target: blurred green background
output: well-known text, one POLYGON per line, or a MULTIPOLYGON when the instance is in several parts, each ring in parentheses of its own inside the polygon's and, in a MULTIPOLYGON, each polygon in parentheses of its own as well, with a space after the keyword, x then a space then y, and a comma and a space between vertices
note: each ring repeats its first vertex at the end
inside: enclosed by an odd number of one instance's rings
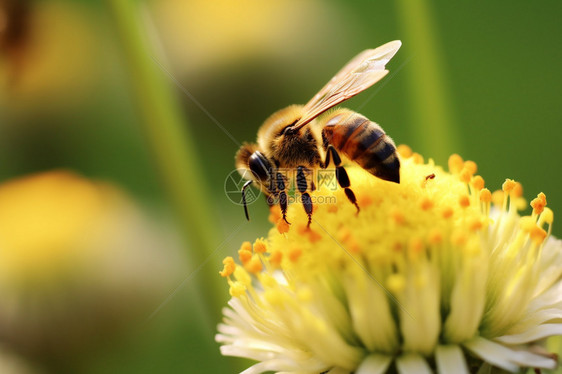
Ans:
MULTIPOLYGON (((143 308, 137 322, 120 333, 109 334, 80 354, 51 356, 39 348, 29 352, 4 341, 6 353, 31 360, 33 367, 47 371, 95 373, 200 373, 237 372, 244 364, 221 356, 212 336, 218 319, 217 306, 227 304, 226 283, 217 278, 223 257, 235 253, 241 242, 268 234, 267 205, 261 200, 249 206, 252 221, 246 224, 241 207, 230 202, 224 191, 225 178, 234 169, 233 158, 240 142, 254 141, 258 127, 273 111, 295 103, 305 103, 343 64, 360 51, 400 38, 404 46, 388 66, 391 74, 374 87, 345 104, 380 124, 398 144, 408 144, 416 151, 444 166, 452 151, 476 162, 488 188, 495 191, 507 177, 522 182, 528 201, 543 191, 555 213, 562 212, 561 175, 562 106, 560 102, 562 48, 562 3, 553 1, 537 5, 526 1, 492 2, 407 1, 387 2, 219 0, 104 1, 0 0, 0 181, 52 169, 67 169, 94 180, 108 181, 122 188, 140 206, 169 223, 171 232, 185 233, 181 270, 168 273, 169 286, 143 308), (162 129, 179 124, 175 145, 190 147, 185 159, 166 167, 166 139, 153 141, 161 120, 162 129), (174 171, 209 198, 192 196, 178 202, 174 171), (187 227, 191 219, 203 227, 187 227), (188 92, 181 91, 169 74, 188 92), (208 242, 211 248, 198 248, 208 242)), ((561 237, 562 231, 555 218, 554 235, 561 237)))

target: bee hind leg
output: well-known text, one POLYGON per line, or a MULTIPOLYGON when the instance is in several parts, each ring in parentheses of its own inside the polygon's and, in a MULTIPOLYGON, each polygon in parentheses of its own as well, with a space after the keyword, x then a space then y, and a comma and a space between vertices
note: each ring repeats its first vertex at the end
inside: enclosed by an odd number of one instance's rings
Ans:
POLYGON ((307 191, 308 189, 308 185, 305 172, 310 172, 310 170, 302 166, 297 166, 297 172, 296 181, 298 190, 301 194, 302 203, 305 211, 308 217, 307 227, 310 227, 312 220, 313 205, 311 197, 307 191))
POLYGON ((325 169, 330 162, 330 155, 334 162, 336 168, 335 172, 337 181, 341 188, 344 188, 344 191, 349 201, 354 204, 357 210, 357 213, 359 213, 360 209, 357 203, 357 200, 354 193, 350 187, 350 181, 347 172, 343 166, 341 166, 341 159, 336 149, 330 144, 327 149, 326 158, 324 165, 325 169))

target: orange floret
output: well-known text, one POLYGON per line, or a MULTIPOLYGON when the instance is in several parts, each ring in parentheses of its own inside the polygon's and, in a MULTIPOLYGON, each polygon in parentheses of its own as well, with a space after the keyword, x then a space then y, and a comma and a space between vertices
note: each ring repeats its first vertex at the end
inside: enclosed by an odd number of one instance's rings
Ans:
POLYGON ((487 188, 483 188, 480 192, 480 200, 483 202, 487 203, 491 202, 492 198, 492 194, 491 193, 487 188))
POLYGON ((409 146, 402 144, 397 147, 397 151, 401 157, 406 158, 408 158, 412 156, 412 150, 409 146))
POLYGON ((451 207, 445 207, 442 212, 442 216, 445 218, 449 218, 453 215, 454 211, 451 207))
POLYGON ((240 262, 243 264, 246 264, 252 257, 252 252, 246 249, 240 249, 238 252, 240 262))
POLYGON ((469 206, 470 205, 470 201, 468 196, 464 195, 459 198, 459 203, 461 207, 465 208, 469 206))
POLYGON ((533 199, 530 204, 533 209, 533 213, 537 214, 541 214, 544 210, 545 207, 547 203, 545 194, 541 192, 537 197, 538 198, 533 199))
POLYGON ((276 250, 272 252, 268 258, 269 259, 269 263, 275 267, 276 267, 280 266, 283 255, 281 251, 277 250, 276 250))
POLYGON ((257 256, 253 256, 244 266, 244 267, 248 272, 256 274, 260 272, 263 268, 263 266, 260 260, 257 256))
POLYGON ((422 155, 418 153, 413 153, 413 155, 412 155, 414 163, 420 165, 424 163, 424 159, 422 155))
POLYGON ((275 224, 282 216, 280 207, 277 205, 275 205, 270 207, 270 213, 268 219, 272 224, 275 224))
POLYGON ((431 199, 426 197, 427 198, 423 198, 420 204, 421 209, 426 211, 432 208, 434 204, 432 200, 431 199))
POLYGON ((506 193, 510 194, 514 189, 516 185, 516 183, 515 181, 510 179, 506 179, 506 180, 502 185, 502 190, 506 193))
POLYGON ((236 265, 232 257, 228 256, 223 260, 223 264, 224 266, 222 271, 219 271, 219 274, 223 277, 227 277, 231 275, 234 271, 236 267, 236 265))
POLYGON ((262 239, 257 239, 254 243, 253 248, 255 253, 264 253, 267 251, 267 247, 265 241, 262 239))
POLYGON ((302 253, 302 250, 298 248, 292 248, 288 255, 289 256, 289 260, 294 263, 295 262, 298 260, 302 253))
POLYGON ((459 173, 462 169, 464 165, 464 164, 463 160, 461 156, 457 154, 453 154, 449 157, 448 162, 449 171, 454 174, 455 174, 459 173))
POLYGON ((282 217, 278 219, 277 222, 276 226, 280 234, 283 234, 289 232, 290 225, 282 218, 282 217))
POLYGON ((479 191, 483 189, 485 185, 485 181, 484 180, 481 176, 477 175, 472 179, 471 185, 472 183, 472 185, 476 191, 479 191))
POLYGON ((472 175, 474 175, 477 171, 477 165, 474 161, 468 160, 464 163, 464 169, 465 169, 472 175))
POLYGON ((471 179, 472 175, 468 169, 464 168, 463 168, 460 173, 459 176, 460 180, 464 183, 469 183, 471 179))

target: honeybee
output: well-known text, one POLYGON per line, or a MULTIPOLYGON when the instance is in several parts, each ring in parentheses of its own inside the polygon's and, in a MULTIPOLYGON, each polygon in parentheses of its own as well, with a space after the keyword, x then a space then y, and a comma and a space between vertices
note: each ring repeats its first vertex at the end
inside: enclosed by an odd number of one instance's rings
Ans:
POLYGON ((242 187, 242 200, 246 217, 249 221, 246 199, 246 189, 254 182, 264 194, 271 207, 278 199, 283 219, 288 223, 286 216, 288 204, 287 191, 289 187, 287 173, 281 171, 292 170, 296 176, 296 188, 301 196, 303 206, 308 218, 308 227, 312 221, 313 205, 309 192, 315 190, 315 185, 310 176, 319 168, 326 169, 333 161, 337 181, 349 200, 360 211, 347 173, 342 163, 340 153, 348 159, 355 162, 376 177, 395 183, 400 183, 400 163, 393 140, 387 135, 380 126, 360 114, 347 109, 340 108, 321 115, 329 109, 365 90, 383 78, 389 72, 385 68, 386 63, 396 54, 401 45, 401 41, 392 41, 377 48, 363 51, 349 62, 305 105, 292 105, 273 114, 265 121, 258 131, 257 144, 244 143, 235 156, 235 163, 242 176, 249 180, 242 187))

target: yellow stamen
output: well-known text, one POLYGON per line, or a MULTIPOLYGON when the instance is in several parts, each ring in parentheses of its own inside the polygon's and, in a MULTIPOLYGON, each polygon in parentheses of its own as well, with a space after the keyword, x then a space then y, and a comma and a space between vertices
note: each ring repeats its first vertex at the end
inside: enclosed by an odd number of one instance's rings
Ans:
POLYGON ((464 183, 469 183, 472 177, 472 175, 468 169, 467 168, 463 168, 460 173, 459 176, 460 180, 464 183))
POLYGON ((244 264, 248 263, 251 259, 252 257, 252 253, 250 250, 244 249, 240 249, 238 252, 240 262, 243 264, 244 264))
POLYGON ((275 224, 279 221, 278 220, 282 218, 280 207, 277 205, 275 205, 270 207, 270 213, 268 217, 269 222, 273 223, 271 224, 275 224))
POLYGON ((464 169, 465 169, 472 175, 474 175, 477 171, 477 165, 474 161, 468 160, 464 163, 464 169))
POLYGON ((393 210, 391 213, 391 218, 396 224, 400 225, 404 224, 405 220, 405 217, 403 213, 397 210, 393 210))
POLYGON ((469 229, 472 231, 477 231, 481 229, 482 227, 482 220, 481 222, 480 218, 474 218, 469 224, 469 229))
POLYGON ((432 200, 431 199, 426 197, 427 198, 423 198, 420 204, 421 209, 426 211, 432 208, 434 204, 432 200))
POLYGON ((436 245, 442 243, 443 239, 443 235, 440 229, 434 228, 429 234, 428 239, 430 243, 436 245))
POLYGON ((443 219, 444 218, 449 218, 453 215, 454 211, 451 207, 445 207, 442 212, 443 219))
POLYGON ((253 248, 255 253, 265 253, 267 250, 266 244, 264 240, 262 239, 257 239, 254 243, 253 248))
POLYGON ((232 257, 228 255, 223 261, 223 266, 224 264, 223 270, 218 273, 223 277, 227 277, 231 275, 234 271, 236 267, 236 265, 232 257))
POLYGON ((457 154, 454 154, 449 157, 448 163, 449 171, 453 174, 459 174, 462 169, 464 165, 464 164, 463 160, 461 156, 457 154))
POLYGON ((233 282, 230 286, 229 290, 229 294, 233 297, 239 297, 245 294, 246 288, 244 285, 239 282, 233 282))
POLYGON ((317 232, 313 230, 309 230, 308 235, 309 240, 312 244, 313 243, 320 241, 322 239, 322 235, 317 232))
POLYGON ((511 179, 506 179, 506 180, 502 185, 502 189, 505 193, 509 194, 515 189, 516 183, 516 182, 511 179))
POLYGON ((252 244, 248 241, 244 241, 241 246, 240 249, 241 250, 246 250, 252 252, 252 244))
POLYGON ((247 271, 255 274, 260 272, 263 268, 263 266, 258 256, 253 256, 244 266, 247 271))
POLYGON ((289 232, 290 225, 281 217, 277 220, 277 224, 276 224, 278 231, 280 234, 284 234, 289 232))
POLYGON ((483 178, 481 176, 477 175, 472 179, 471 185, 472 183, 472 185, 476 191, 480 191, 484 188, 485 184, 485 182, 483 178))
POLYGON ((397 147, 397 151, 401 157, 406 158, 407 158, 411 157, 413 153, 411 148, 409 146, 402 144, 397 147))
POLYGON ((534 243, 538 245, 542 243, 546 237, 547 236, 547 232, 541 228, 537 226, 534 226, 530 232, 529 234, 534 243))
POLYGON ((523 195, 523 188, 521 183, 517 182, 514 183, 516 183, 513 189, 512 193, 514 197, 522 197, 523 195))
POLYGON ((279 250, 274 250, 269 257, 269 263, 274 267, 278 267, 281 265, 281 261, 283 256, 282 252, 279 250))
POLYGON ((498 207, 502 207, 503 206, 504 196, 505 195, 503 191, 501 190, 497 190, 492 193, 492 201, 494 205, 498 207))
POLYGON ((416 164, 420 165, 424 163, 424 159, 422 155, 418 153, 413 153, 412 157, 415 164, 416 164))
POLYGON ((546 198, 545 194, 541 192, 537 197, 537 198, 533 199, 530 204, 533 209, 533 214, 541 214, 547 204, 546 198))
POLYGON ((302 253, 302 250, 299 248, 292 248, 288 254, 289 258, 290 261, 294 263, 297 262, 302 253))
POLYGON ((459 198, 459 203, 461 207, 465 208, 469 206, 470 206, 470 201, 468 196, 464 195, 459 198))
POLYGON ((490 203, 492 200, 492 195, 490 191, 486 188, 482 188, 484 189, 480 190, 480 200, 485 203, 490 203))

